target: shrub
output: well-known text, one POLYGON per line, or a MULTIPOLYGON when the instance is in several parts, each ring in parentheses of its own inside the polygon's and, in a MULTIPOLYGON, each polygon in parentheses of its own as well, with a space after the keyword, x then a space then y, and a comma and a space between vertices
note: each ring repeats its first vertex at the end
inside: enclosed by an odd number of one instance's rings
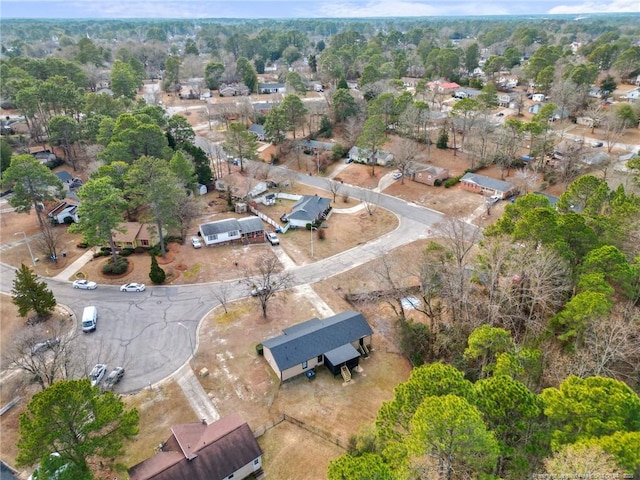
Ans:
POLYGON ((255 348, 258 355, 262 356, 263 354, 263 344, 259 343, 260 344, 257 344, 255 348))
POLYGON ((461 176, 456 176, 458 177, 453 177, 448 179, 444 182, 444 186, 445 188, 449 188, 456 185, 460 180, 461 176))
POLYGON ((434 182, 434 186, 438 187, 442 185, 443 184, 442 180, 438 179, 437 178, 434 182))
POLYGON ((64 160, 56 157, 55 159, 47 161, 46 164, 46 165, 49 169, 53 169, 64 164, 64 160))
POLYGON ((129 247, 121 250, 120 255, 124 257, 126 257, 134 253, 134 249, 129 247))
POLYGON ((148 250, 145 247, 139 246, 134 248, 134 253, 139 254, 146 252, 148 250))
POLYGON ((74 223, 74 219, 70 216, 68 216, 64 218, 63 223, 67 225, 72 225, 70 224, 74 223))
POLYGON ((158 265, 155 255, 152 258, 150 270, 149 275, 150 280, 155 284, 161 284, 165 282, 166 278, 166 272, 158 265))
POLYGON ((161 255, 161 248, 159 244, 158 245, 154 245, 154 246, 148 249, 148 253, 153 257, 161 255))
POLYGON ((102 267, 102 273, 106 275, 119 275, 124 273, 128 270, 129 262, 127 258, 118 257, 117 263, 113 264, 113 259, 109 259, 102 267))
POLYGON ((81 243, 80 243, 76 245, 77 248, 84 249, 88 248, 88 243, 83 243, 85 242, 81 243))

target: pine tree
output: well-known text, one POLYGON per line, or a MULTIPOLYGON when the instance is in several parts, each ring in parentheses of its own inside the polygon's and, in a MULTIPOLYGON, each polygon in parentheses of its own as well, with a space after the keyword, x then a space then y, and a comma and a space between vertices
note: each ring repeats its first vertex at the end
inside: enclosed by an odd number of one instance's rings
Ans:
POLYGON ((448 147, 448 133, 443 129, 440 133, 438 137, 436 145, 438 149, 447 149, 448 147))
POLYGON ((28 266, 22 264, 20 268, 16 273, 16 278, 14 279, 12 293, 13 296, 12 301, 18 308, 18 312, 20 316, 24 317, 31 311, 36 312, 36 320, 49 317, 53 312, 56 305, 56 301, 51 290, 48 289, 45 281, 39 282, 38 277, 28 266))
POLYGON ((166 274, 164 270, 159 266, 155 256, 152 256, 151 265, 150 270, 149 277, 154 284, 163 284, 166 278, 166 274))

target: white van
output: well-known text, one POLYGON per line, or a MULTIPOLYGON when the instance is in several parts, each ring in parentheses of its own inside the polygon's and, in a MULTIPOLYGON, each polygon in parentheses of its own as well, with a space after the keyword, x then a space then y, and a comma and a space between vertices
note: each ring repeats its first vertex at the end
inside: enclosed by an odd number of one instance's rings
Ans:
POLYGON ((85 332, 95 331, 96 330, 98 315, 97 308, 94 306, 88 306, 84 308, 82 319, 82 331, 85 332))

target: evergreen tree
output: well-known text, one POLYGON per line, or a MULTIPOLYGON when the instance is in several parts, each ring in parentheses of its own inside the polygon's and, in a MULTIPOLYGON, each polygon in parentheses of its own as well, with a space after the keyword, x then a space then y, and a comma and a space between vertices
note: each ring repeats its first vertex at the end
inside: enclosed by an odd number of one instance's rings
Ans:
POLYGON ((448 133, 443 129, 440 133, 438 137, 436 145, 438 149, 447 149, 448 147, 448 133))
POLYGON ((165 282, 166 278, 166 274, 164 270, 159 266, 155 256, 156 255, 152 256, 150 272, 149 277, 154 284, 161 284, 165 282))
POLYGON ((48 289, 45 281, 39 282, 38 277, 28 266, 22 264, 20 268, 16 273, 16 278, 14 279, 12 293, 13 296, 12 301, 18 308, 19 315, 25 317, 29 311, 35 311, 37 318, 45 318, 50 316, 53 312, 56 305, 56 301, 51 290, 48 289))

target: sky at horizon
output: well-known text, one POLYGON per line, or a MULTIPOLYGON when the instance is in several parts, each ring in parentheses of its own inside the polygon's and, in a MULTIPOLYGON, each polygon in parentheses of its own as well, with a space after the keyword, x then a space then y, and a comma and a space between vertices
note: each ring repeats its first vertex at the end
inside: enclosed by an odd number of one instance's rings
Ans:
POLYGON ((230 0, 224 1, 192 0, 3 0, 0 4, 0 19, 18 18, 51 19, 76 18, 91 19, 150 18, 182 19, 191 18, 335 18, 400 17, 518 15, 625 13, 640 13, 640 0, 517 0, 450 0, 445 2, 430 0, 340 0, 315 1, 309 0, 230 0))

